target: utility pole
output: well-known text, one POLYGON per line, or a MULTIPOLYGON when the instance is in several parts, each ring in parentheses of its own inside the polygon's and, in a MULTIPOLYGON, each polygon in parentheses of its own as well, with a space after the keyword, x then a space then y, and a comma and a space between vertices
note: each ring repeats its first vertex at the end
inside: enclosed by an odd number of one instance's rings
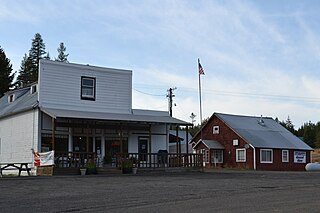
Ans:
POLYGON ((173 93, 174 90, 178 88, 175 87, 174 88, 170 88, 167 90, 168 94, 167 95, 168 99, 169 111, 170 116, 172 117, 172 109, 173 97, 175 97, 175 95, 173 93))

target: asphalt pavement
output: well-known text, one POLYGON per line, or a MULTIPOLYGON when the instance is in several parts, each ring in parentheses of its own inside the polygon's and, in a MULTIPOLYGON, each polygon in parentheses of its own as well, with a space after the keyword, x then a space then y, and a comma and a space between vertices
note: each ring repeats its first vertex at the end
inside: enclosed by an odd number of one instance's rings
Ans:
POLYGON ((106 175, 70 176, 36 177, 8 177, 0 178, 0 212, 115 212, 173 212, 177 213, 192 212, 320 212, 320 172, 287 172, 235 171, 219 170, 206 172, 146 173, 134 175, 124 175, 120 174, 106 175))

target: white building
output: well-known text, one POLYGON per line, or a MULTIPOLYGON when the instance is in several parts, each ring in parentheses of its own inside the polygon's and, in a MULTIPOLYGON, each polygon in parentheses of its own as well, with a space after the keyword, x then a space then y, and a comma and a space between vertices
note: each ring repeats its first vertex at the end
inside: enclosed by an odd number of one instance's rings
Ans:
POLYGON ((168 112, 132 109, 132 71, 128 70, 113 69, 44 60, 40 60, 38 83, 25 88, 7 92, 0 100, 0 162, 4 163, 15 162, 33 162, 33 156, 31 149, 41 152, 55 150, 56 156, 73 153, 96 153, 101 160, 104 156, 106 161, 111 161, 115 154, 124 153, 156 153, 160 150, 169 150, 169 125, 177 125, 188 126, 189 123, 170 117, 168 112))

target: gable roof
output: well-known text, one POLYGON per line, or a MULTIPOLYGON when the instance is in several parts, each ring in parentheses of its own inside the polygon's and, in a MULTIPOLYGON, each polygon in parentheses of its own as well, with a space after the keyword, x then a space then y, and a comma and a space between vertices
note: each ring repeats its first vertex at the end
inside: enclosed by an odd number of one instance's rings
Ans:
POLYGON ((218 142, 214 140, 205 140, 201 139, 193 146, 194 150, 198 145, 198 144, 202 143, 209 149, 224 149, 224 146, 223 146, 218 142))
POLYGON ((0 100, 0 118, 1 118, 12 115, 22 112, 30 110, 37 107, 38 106, 37 95, 38 93, 36 92, 32 94, 30 92, 30 87, 26 87, 24 88, 15 90, 7 92, 0 100), (15 100, 13 102, 9 103, 8 102, 8 97, 12 94, 16 95, 15 96, 15 100))
POLYGON ((285 128, 270 117, 261 117, 247 116, 233 115, 218 113, 213 113, 224 122, 240 136, 249 143, 253 146, 257 148, 271 148, 286 149, 309 150, 313 150, 313 149, 285 128))

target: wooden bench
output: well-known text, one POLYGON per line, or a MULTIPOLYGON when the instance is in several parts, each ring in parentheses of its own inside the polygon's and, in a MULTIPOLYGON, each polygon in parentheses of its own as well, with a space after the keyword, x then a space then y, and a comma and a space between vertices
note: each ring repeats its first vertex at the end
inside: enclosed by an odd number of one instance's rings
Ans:
POLYGON ((12 167, 19 170, 18 176, 20 176, 22 171, 26 171, 28 174, 28 176, 32 175, 30 174, 31 168, 28 167, 29 164, 33 164, 31 163, 0 163, 0 176, 1 178, 3 174, 3 170, 7 170, 12 169, 9 167, 12 167))

